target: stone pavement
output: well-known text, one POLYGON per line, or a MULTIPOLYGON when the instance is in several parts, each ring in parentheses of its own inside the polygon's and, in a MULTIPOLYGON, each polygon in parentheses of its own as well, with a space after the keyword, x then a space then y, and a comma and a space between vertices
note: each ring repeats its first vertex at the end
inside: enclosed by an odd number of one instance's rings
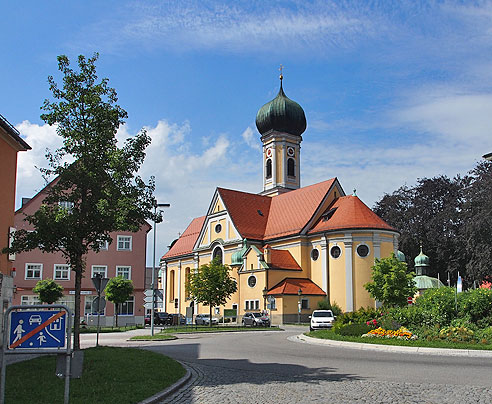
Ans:
POLYGON ((282 404, 307 402, 318 403, 395 403, 458 404, 479 403, 488 404, 492 403, 492 390, 484 387, 432 384, 401 383, 364 380, 348 375, 335 375, 321 371, 313 374, 284 374, 280 368, 278 373, 268 373, 251 370, 239 370, 217 366, 192 363, 184 363, 192 373, 190 381, 174 394, 160 401, 161 404, 208 403, 261 404, 283 403, 282 404))

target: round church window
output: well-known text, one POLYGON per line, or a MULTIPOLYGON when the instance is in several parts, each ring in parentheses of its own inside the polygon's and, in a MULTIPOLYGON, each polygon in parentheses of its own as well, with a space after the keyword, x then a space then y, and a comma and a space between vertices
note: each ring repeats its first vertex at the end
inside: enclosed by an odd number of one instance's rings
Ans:
POLYGON ((311 257, 313 261, 316 261, 319 257, 319 253, 318 249, 314 248, 311 252, 311 257))
POLYGON ((333 246, 330 251, 331 256, 336 259, 337 258, 339 258, 341 254, 341 250, 339 246, 333 246))
POLYGON ((248 279, 248 287, 249 285, 252 289, 256 284, 256 280, 257 281, 255 276, 250 276, 248 279))
POLYGON ((367 257, 369 254, 369 248, 368 246, 364 244, 359 244, 356 250, 358 255, 363 258, 367 257))
POLYGON ((221 224, 217 224, 215 227, 215 231, 216 233, 220 233, 222 229, 222 228, 221 224))

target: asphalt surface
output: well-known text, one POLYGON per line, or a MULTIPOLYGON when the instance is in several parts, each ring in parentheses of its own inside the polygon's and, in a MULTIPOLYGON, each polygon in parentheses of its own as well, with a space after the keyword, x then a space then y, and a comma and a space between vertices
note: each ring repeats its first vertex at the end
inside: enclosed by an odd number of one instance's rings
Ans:
MULTIPOLYGON (((191 373, 191 379, 174 393, 160 398, 154 402, 165 403, 297 403, 301 402, 332 403, 387 403, 396 401, 404 403, 492 403, 492 357, 488 352, 482 357, 471 357, 459 352, 448 351, 437 355, 429 352, 410 352, 389 351, 385 348, 373 350, 305 342, 296 337, 308 329, 301 327, 287 327, 285 331, 255 331, 240 333, 195 334, 179 335, 179 339, 165 342, 132 342, 126 340, 127 335, 101 334, 100 343, 104 345, 137 346, 167 355, 182 362, 191 373)), ((96 337, 84 334, 82 346, 94 346, 96 337)))

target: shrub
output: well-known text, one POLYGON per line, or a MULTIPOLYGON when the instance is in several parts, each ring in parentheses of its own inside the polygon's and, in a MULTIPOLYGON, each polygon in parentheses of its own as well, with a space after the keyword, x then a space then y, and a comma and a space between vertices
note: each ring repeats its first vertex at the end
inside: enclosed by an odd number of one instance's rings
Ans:
POLYGON ((337 323, 344 324, 349 324, 353 323, 358 324, 365 323, 370 320, 374 318, 379 317, 380 312, 375 309, 371 308, 361 308, 356 311, 344 313, 337 317, 337 323))
POLYGON ((460 317, 469 316, 471 322, 476 323, 479 321, 492 316, 492 290, 479 288, 477 289, 466 291, 459 294, 457 298, 458 310, 458 314, 460 317))
POLYGON ((360 337, 360 336, 369 332, 372 328, 366 324, 346 324, 342 326, 335 329, 335 333, 345 336, 356 336, 360 337))
POLYGON ((476 334, 481 343, 488 344, 492 343, 492 327, 488 327, 477 331, 476 334))
POLYGON ((469 329, 465 327, 455 327, 449 326, 451 327, 445 327, 441 329, 439 333, 439 337, 441 340, 445 340, 453 342, 476 342, 476 337, 474 331, 469 329))
POLYGON ((456 317, 455 298, 455 289, 448 287, 440 287, 442 288, 431 289, 427 290, 424 294, 416 299, 416 306, 422 310, 421 315, 422 315, 421 322, 423 325, 432 326, 438 324, 447 326, 456 317))
POLYGON ((336 315, 337 317, 342 314, 342 310, 340 306, 335 302, 334 302, 332 303, 331 304, 331 309, 335 317, 336 315))
POLYGON ((339 305, 335 302, 331 303, 327 300, 320 300, 322 301, 318 301, 317 308, 317 309, 322 310, 330 310, 333 312, 334 316, 339 316, 342 312, 342 311, 339 305))
POLYGON ((407 328, 412 329, 418 328, 422 325, 423 317, 423 308, 413 305, 405 307, 399 308, 393 308, 388 311, 388 315, 396 322, 407 328))

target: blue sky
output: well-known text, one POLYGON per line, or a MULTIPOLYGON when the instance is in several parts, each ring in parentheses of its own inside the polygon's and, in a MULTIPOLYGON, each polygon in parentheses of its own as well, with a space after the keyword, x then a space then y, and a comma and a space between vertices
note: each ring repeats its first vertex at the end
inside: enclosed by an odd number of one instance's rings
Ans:
POLYGON ((34 150, 19 154, 17 199, 31 196, 45 185, 36 167, 45 167, 44 149, 60 146, 54 129, 40 121, 40 105, 49 95, 47 75, 57 76, 56 55, 66 54, 74 63, 78 54, 101 53, 97 64, 100 77, 108 77, 119 96, 119 104, 128 111, 129 118, 118 134, 120 138, 132 136, 145 127, 153 139, 140 174, 145 178, 156 175, 158 201, 172 203, 165 213, 166 221, 158 226, 157 257, 168 251, 166 246, 184 230, 192 218, 205 214, 216 186, 259 193, 262 173, 259 135, 254 124, 257 110, 279 92, 278 65, 284 64, 284 91, 304 108, 308 123, 301 150, 301 179, 303 186, 337 176, 348 194, 355 188, 359 197, 370 207, 385 194, 425 176, 466 174, 486 152, 492 152, 492 1, 469 2, 447 1, 190 1, 29 1, 15 2, 0 0, 4 20, 0 28, 2 93, 0 111, 22 134, 34 150))

